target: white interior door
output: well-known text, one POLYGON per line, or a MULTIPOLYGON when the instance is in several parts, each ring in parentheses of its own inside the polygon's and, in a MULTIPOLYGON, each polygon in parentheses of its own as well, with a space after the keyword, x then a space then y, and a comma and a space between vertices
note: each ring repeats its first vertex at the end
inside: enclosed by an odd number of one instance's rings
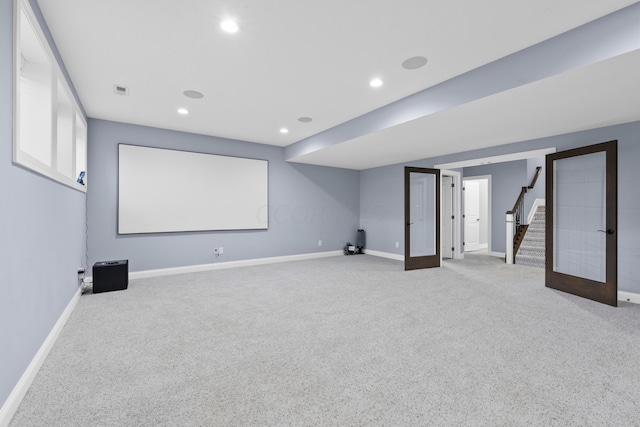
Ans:
POLYGON ((480 184, 476 181, 465 181, 464 186, 465 189, 464 193, 465 221, 464 220, 465 228, 464 226, 465 251, 475 251, 479 249, 480 225, 480 220, 479 216, 480 210, 480 184))

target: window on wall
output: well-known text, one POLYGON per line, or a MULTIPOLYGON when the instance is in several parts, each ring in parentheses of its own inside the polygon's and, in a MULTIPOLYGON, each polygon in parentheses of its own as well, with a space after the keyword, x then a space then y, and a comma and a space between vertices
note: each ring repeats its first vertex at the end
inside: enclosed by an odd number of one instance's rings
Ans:
POLYGON ((87 124, 54 56, 28 0, 15 0, 14 35, 14 62, 15 66, 13 162, 81 191, 86 191, 86 177, 80 182, 79 175, 86 171, 87 159, 87 124))

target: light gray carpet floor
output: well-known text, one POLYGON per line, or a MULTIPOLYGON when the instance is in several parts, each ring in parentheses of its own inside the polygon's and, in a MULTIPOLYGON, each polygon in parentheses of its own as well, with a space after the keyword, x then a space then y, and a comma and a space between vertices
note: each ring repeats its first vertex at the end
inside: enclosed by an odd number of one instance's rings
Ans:
POLYGON ((614 308, 545 288, 542 269, 508 264, 494 257, 468 254, 465 260, 447 260, 442 268, 404 272, 403 263, 365 255, 331 258, 136 280, 132 280, 127 291, 83 295, 15 416, 10 426, 246 426, 250 425, 333 426, 522 426, 640 426, 640 306, 626 303, 614 308))

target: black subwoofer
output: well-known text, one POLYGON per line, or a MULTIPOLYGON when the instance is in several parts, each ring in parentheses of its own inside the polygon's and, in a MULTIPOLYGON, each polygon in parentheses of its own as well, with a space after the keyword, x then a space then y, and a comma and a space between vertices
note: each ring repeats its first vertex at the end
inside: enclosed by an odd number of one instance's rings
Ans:
POLYGON ((356 247, 360 249, 364 248, 365 244, 365 232, 363 229, 359 229, 357 230, 356 243, 356 247))
POLYGON ((128 285, 128 260, 118 260, 116 261, 108 261, 98 262, 93 265, 93 293, 121 290, 127 289, 128 285))

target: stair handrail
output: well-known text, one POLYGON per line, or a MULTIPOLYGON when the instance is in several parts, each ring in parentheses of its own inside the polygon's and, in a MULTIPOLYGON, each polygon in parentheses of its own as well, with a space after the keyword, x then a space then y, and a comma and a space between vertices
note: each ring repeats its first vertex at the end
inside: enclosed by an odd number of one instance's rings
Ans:
POLYGON ((517 212, 519 207, 522 203, 524 201, 524 197, 529 187, 523 186, 519 195, 516 201, 512 210, 506 212, 506 214, 513 214, 517 212))
POLYGON ((533 178, 531 183, 528 187, 528 189, 532 189, 534 188, 539 175, 540 175, 542 168, 543 167, 539 166, 537 167, 536 168, 536 172, 533 178))
POLYGON ((527 222, 524 218, 524 201, 527 191, 534 188, 543 166, 538 166, 530 185, 521 187, 521 191, 512 209, 506 212, 507 218, 507 225, 510 229, 507 234, 507 264, 515 263, 515 256, 522 240, 523 235, 528 225, 524 223, 527 222))
POLYGON ((514 214, 519 206, 523 201, 524 197, 528 190, 534 188, 541 171, 543 167, 539 166, 536 168, 536 172, 534 176, 530 185, 522 188, 517 200, 512 210, 505 212, 508 214, 514 214))

